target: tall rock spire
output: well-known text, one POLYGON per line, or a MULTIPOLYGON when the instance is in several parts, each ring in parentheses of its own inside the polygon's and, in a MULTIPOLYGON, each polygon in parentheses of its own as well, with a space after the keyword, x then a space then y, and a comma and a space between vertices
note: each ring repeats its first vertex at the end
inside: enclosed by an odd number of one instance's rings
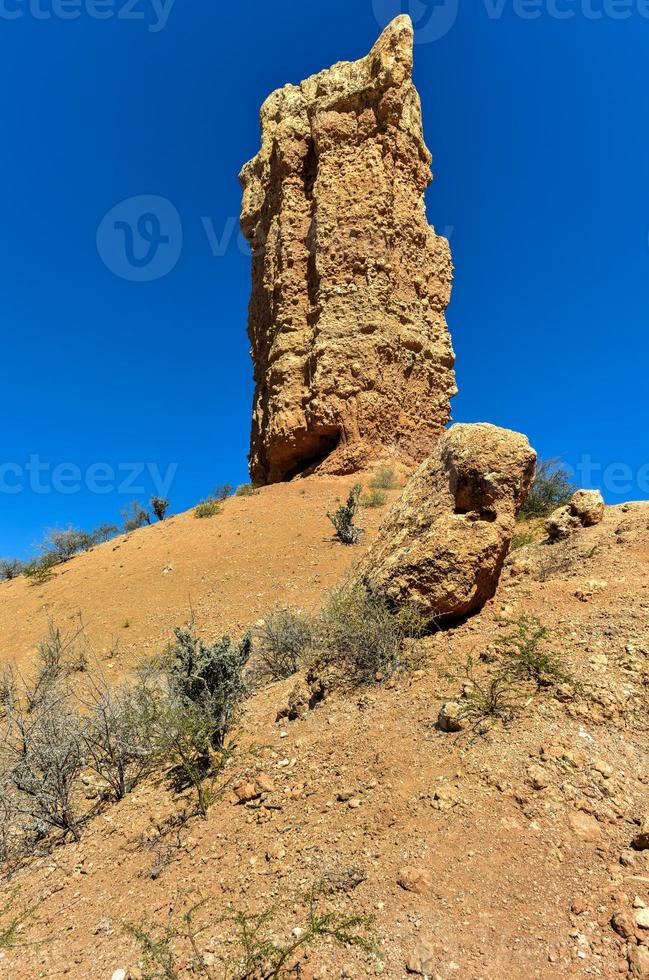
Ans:
POLYGON ((431 156, 424 142, 419 97, 412 80, 413 30, 409 16, 400 16, 388 26, 369 54, 358 62, 342 62, 296 86, 288 84, 268 97, 261 110, 262 147, 257 156, 244 167, 240 177, 244 192, 241 226, 252 248, 253 281, 248 324, 256 379, 250 458, 252 479, 259 484, 278 482, 304 472, 350 473, 387 454, 414 463, 427 457, 450 418, 449 400, 455 393, 454 356, 445 318, 451 290, 452 270, 449 244, 428 225, 423 195, 431 180, 431 156))

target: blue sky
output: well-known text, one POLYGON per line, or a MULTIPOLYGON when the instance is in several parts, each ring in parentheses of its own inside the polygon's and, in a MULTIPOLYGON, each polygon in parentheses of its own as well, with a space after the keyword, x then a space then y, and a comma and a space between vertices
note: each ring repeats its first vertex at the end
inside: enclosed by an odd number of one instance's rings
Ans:
MULTIPOLYGON (((603 487, 609 502, 649 497, 649 448, 645 439, 649 234, 646 54, 649 37, 649 5, 643 0, 330 0, 226 3, 199 0, 0 0, 0 73, 3 91, 1 282, 3 428, 0 491, 0 553, 27 555, 46 527, 112 522, 132 496, 149 497, 156 473, 174 475, 169 491, 173 511, 185 509, 220 482, 245 482, 252 388, 246 329, 250 261, 238 239, 239 167, 259 149, 258 108, 271 89, 368 51, 385 23, 398 11, 411 12, 418 26, 415 75, 422 96, 426 139, 434 155, 435 181, 427 196, 430 222, 450 236, 457 276, 449 318, 457 353, 460 394, 454 402, 455 421, 488 421, 525 431, 543 456, 560 456, 573 466, 591 459, 593 472, 580 471, 579 482, 603 487), (149 282, 126 279, 103 219, 113 209, 128 222, 127 199, 140 196, 165 198, 174 230, 167 248, 169 273, 149 282)), ((147 222, 141 230, 153 246, 166 229, 147 222)))

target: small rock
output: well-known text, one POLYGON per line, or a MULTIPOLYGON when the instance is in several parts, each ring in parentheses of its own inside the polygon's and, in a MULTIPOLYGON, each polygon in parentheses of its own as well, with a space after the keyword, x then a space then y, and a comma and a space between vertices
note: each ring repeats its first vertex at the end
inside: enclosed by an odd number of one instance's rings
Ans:
POLYGON ((642 946, 634 946, 629 949, 628 960, 631 976, 637 980, 649 980, 649 948, 642 946))
POLYGON ((538 791, 541 791, 547 788, 550 784, 550 780, 548 774, 545 769, 539 766, 530 768, 529 775, 530 782, 533 788, 538 791))
POLYGON ((627 940, 631 939, 635 934, 635 926, 632 918, 627 912, 616 912, 613 916, 611 922, 612 927, 618 935, 627 940))
POLYGON ((273 782, 270 777, 262 773, 255 778, 255 787, 259 793, 271 793, 275 791, 275 787, 273 782))
POLYGON ((460 704, 456 702, 449 702, 441 708, 438 718, 438 726, 441 731, 449 733, 461 732, 466 724, 462 716, 462 708, 460 704))
POLYGON ((397 878, 397 883, 405 890, 417 894, 422 895, 430 891, 433 883, 431 874, 424 869, 418 868, 404 868, 399 871, 397 878))
POLYGON ((255 785, 251 782, 244 780, 233 787, 233 791, 239 802, 245 803, 258 798, 260 794, 255 785))
POLYGON ((635 923, 639 928, 649 930, 649 909, 645 908, 640 908, 635 911, 634 915, 635 923))
POLYGON ((596 760, 593 764, 594 771, 599 773, 605 779, 610 779, 614 773, 614 769, 608 764, 601 760, 596 760))
POLYGON ((279 861, 284 859, 286 855, 286 849, 278 842, 270 845, 266 853, 266 859, 269 861, 279 861))
POLYGON ((120 968, 113 972, 111 980, 126 980, 126 975, 127 975, 125 970, 120 968))
POLYGON ((649 817, 644 822, 640 831, 634 838, 631 845, 634 849, 639 851, 644 850, 649 850, 649 817))
POLYGON ((405 964, 408 973, 420 975, 426 977, 434 977, 439 972, 436 967, 437 958, 431 945, 427 942, 420 942, 414 948, 405 964))
POLYGON ((583 841, 590 842, 597 840, 601 832, 599 824, 595 818, 583 812, 575 812, 569 815, 569 823, 571 828, 576 836, 583 841))

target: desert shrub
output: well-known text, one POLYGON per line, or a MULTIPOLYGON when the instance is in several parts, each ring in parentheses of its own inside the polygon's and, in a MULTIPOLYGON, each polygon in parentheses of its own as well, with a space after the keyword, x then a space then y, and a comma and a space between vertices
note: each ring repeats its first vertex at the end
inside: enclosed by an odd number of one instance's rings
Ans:
POLYGON ((387 679, 400 664, 405 642, 422 634, 423 626, 414 607, 406 607, 395 614, 381 597, 375 595, 359 582, 346 584, 334 591, 320 613, 315 626, 316 642, 324 660, 340 669, 358 684, 387 679))
POLYGON ((26 922, 34 915, 37 905, 27 906, 21 909, 17 908, 19 889, 15 888, 9 894, 5 900, 0 900, 0 949, 8 949, 25 944, 20 938, 26 922))
POLYGON ((18 577, 22 574, 24 567, 24 563, 18 559, 2 558, 0 561, 0 581, 7 580, 12 580, 18 577))
POLYGON ((50 554, 45 554, 24 565, 23 573, 32 585, 42 585, 48 582, 54 573, 54 569, 58 563, 55 557, 50 554))
POLYGON ((150 501, 150 505, 156 518, 160 521, 164 521, 169 507, 169 500, 164 498, 153 496, 150 501))
POLYGON ((223 747, 214 753, 214 720, 204 708, 204 702, 196 703, 185 698, 176 696, 159 700, 155 703, 155 710, 151 715, 150 744, 158 759, 171 769, 172 782, 178 792, 188 788, 194 791, 198 813, 205 819, 217 795, 213 780, 208 779, 209 773, 221 768, 228 756, 223 747))
POLYGON ((244 484, 239 486, 238 486, 235 492, 235 496, 242 497, 257 495, 259 492, 258 488, 251 484, 244 484))
POLYGON ((377 468, 370 483, 371 488, 377 490, 392 490, 397 489, 399 485, 394 467, 384 465, 377 468))
POLYGON ((93 536, 89 533, 73 527, 69 527, 63 530, 54 528, 47 531, 40 546, 40 550, 44 556, 50 556, 58 563, 65 563, 80 552, 89 550, 95 543, 93 536))
POLYGON ((538 517, 547 517, 556 509, 567 504, 577 489, 576 485, 571 481, 569 472, 559 459, 544 460, 538 464, 535 480, 529 495, 519 514, 519 519, 523 520, 538 517))
POLYGON ((359 508, 359 500, 362 490, 361 484, 356 484, 350 490, 346 504, 339 506, 335 512, 327 515, 334 527, 338 540, 347 545, 356 545, 363 534, 363 529, 353 524, 359 508))
POLYGON ((536 539, 533 529, 526 528, 517 532, 513 535, 510 547, 510 552, 515 551, 534 543, 536 539))
POLYGON ((95 544, 98 544, 106 542, 119 533, 119 529, 116 525, 106 524, 102 524, 95 529, 92 533, 92 537, 95 544))
POLYGON ((101 677, 92 679, 85 703, 83 737, 86 765, 107 783, 113 798, 118 801, 131 792, 140 781, 151 772, 160 753, 154 737, 154 728, 157 715, 155 698, 145 675, 140 675, 137 682, 114 688, 101 677))
POLYGON ((71 703, 70 693, 63 687, 56 685, 35 703, 30 703, 30 696, 14 697, 9 705, 5 705, 3 759, 5 776, 13 789, 13 805, 17 814, 28 821, 31 829, 39 836, 55 828, 79 840, 79 819, 74 800, 75 789, 83 767, 83 743, 81 718, 71 703))
POLYGON ((484 725, 488 731, 488 726, 497 720, 506 725, 513 720, 519 705, 520 695, 515 686, 513 677, 505 671, 496 671, 481 677, 476 670, 473 657, 469 655, 459 673, 450 672, 446 675, 447 679, 461 682, 463 686, 462 709, 461 718, 469 722, 474 729, 481 729, 484 725))
POLYGON ((123 528, 126 533, 128 533, 151 524, 151 519, 150 515, 137 500, 133 500, 122 512, 123 522, 124 520, 123 528))
POLYGON ((225 977, 237 980, 279 980, 288 976, 298 955, 321 944, 359 950, 370 956, 376 948, 372 917, 320 910, 318 906, 318 891, 316 887, 307 898, 308 910, 303 926, 294 929, 290 937, 282 941, 278 936, 275 908, 255 914, 231 910, 215 922, 209 913, 210 904, 203 898, 183 910, 178 908, 186 899, 179 892, 163 925, 153 926, 145 920, 125 925, 125 932, 139 944, 147 977, 179 980, 180 975, 175 964, 182 958, 191 973, 213 980, 225 977), (216 925, 227 926, 229 932, 220 959, 218 970, 202 951, 202 936, 216 925))
POLYGON ((378 508, 383 507, 387 503, 388 497, 386 491, 376 488, 371 488, 370 490, 363 494, 360 501, 362 506, 368 508, 378 508))
POLYGON ((313 639, 313 627, 309 618, 298 612, 287 609, 280 609, 267 616, 261 625, 257 627, 255 635, 255 647, 261 663, 263 673, 273 681, 283 680, 295 674, 305 662, 305 657, 311 646, 313 639))
POLYGON ((215 488, 215 489, 211 497, 216 500, 224 501, 233 494, 234 488, 229 484, 224 484, 215 488))
POLYGON ((560 656, 555 652, 543 647, 549 636, 549 630, 535 617, 523 615, 511 624, 513 629, 506 635, 495 641, 496 648, 503 659, 505 670, 515 679, 534 681, 539 687, 555 683, 564 683, 571 680, 570 676, 563 666, 560 656))
POLYGON ((197 504, 194 510, 194 516, 199 519, 204 519, 213 517, 221 513, 223 509, 223 502, 219 499, 209 498, 197 504))
POLYGON ((224 636, 219 642, 209 645, 197 637, 191 624, 188 628, 179 628, 175 630, 176 641, 169 650, 166 658, 167 674, 171 691, 181 700, 196 705, 208 720, 210 727, 210 745, 215 749, 222 748, 246 693, 244 670, 250 658, 252 646, 251 637, 247 634, 239 644, 233 644, 229 636, 224 636))
POLYGON ((48 634, 37 646, 36 672, 33 681, 26 686, 30 708, 32 709, 49 696, 50 691, 58 684, 78 672, 83 672, 87 669, 88 661, 83 624, 65 633, 50 620, 48 627, 48 634))

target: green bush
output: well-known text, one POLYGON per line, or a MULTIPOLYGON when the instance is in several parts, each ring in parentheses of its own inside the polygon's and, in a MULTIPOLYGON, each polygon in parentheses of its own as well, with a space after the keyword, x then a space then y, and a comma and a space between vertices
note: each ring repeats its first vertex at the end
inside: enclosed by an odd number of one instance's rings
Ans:
POLYGON ((377 468, 370 483, 370 488, 378 490, 393 490, 398 488, 399 484, 394 467, 384 465, 377 468))
POLYGON ((386 505, 388 498, 386 491, 376 488, 372 488, 363 495, 360 502, 363 507, 370 508, 380 508, 386 505))
POLYGON ((45 554, 38 558, 33 560, 24 566, 23 572, 32 585, 42 585, 48 582, 54 573, 54 569, 59 563, 53 554, 45 554))
POLYGON ((359 506, 359 501, 362 490, 361 484, 356 484, 350 490, 346 504, 339 506, 335 512, 327 515, 334 527, 338 539, 345 545, 353 545, 358 544, 364 530, 354 524, 359 506))
POLYGON ((210 745, 215 749, 222 748, 246 693, 244 670, 250 658, 252 646, 251 637, 247 634, 239 644, 233 644, 229 636, 224 636, 219 642, 209 645, 196 636, 194 629, 192 625, 185 629, 179 627, 175 631, 176 641, 167 652, 166 664, 170 687, 176 696, 197 706, 209 721, 210 729, 210 745))
POLYGON ((510 547, 510 552, 513 552, 534 543, 536 539, 533 531, 527 528, 514 533, 510 547))
POLYGON ((325 661, 340 670, 356 683, 370 683, 387 679, 402 662, 405 642, 423 635, 423 623, 414 607, 405 607, 396 615, 385 601, 357 582, 351 582, 335 590, 321 612, 315 625, 315 642, 325 661))
POLYGON ((279 939, 280 929, 276 923, 277 909, 270 908, 256 914, 231 909, 216 919, 210 913, 210 903, 202 897, 190 904, 186 895, 178 894, 172 904, 166 921, 161 925, 151 925, 146 919, 124 925, 125 932, 139 944, 147 977, 181 980, 177 961, 181 957, 190 973, 212 980, 283 980, 294 974, 293 966, 299 954, 322 944, 360 950, 369 957, 377 949, 373 917, 353 915, 318 908, 319 892, 317 885, 306 898, 308 912, 302 926, 294 929, 287 939, 279 939), (216 968, 213 955, 209 961, 201 950, 203 936, 217 926, 226 927, 228 933, 224 951, 219 955, 220 965, 216 968))
POLYGON ((222 500, 209 498, 199 503, 194 510, 194 516, 198 519, 202 519, 211 518, 223 512, 223 504, 222 500))
POLYGON ((287 609, 281 609, 269 614, 255 632, 256 650, 261 662, 262 674, 274 681, 283 680, 293 675, 304 665, 306 656, 313 642, 313 628, 309 619, 300 613, 287 609))
POLYGON ((557 458, 539 462, 537 468, 536 477, 529 495, 519 514, 519 520, 546 517, 558 508, 567 504, 575 492, 577 488, 570 478, 570 473, 557 458))
POLYGON ((244 484, 237 487, 235 495, 239 497, 244 497, 256 495, 259 493, 259 489, 252 484, 244 484))
POLYGON ((169 507, 169 499, 153 496, 150 501, 151 508, 158 521, 164 521, 169 507))
POLYGON ((549 631, 536 617, 524 615, 512 622, 512 631, 495 641, 495 645, 504 662, 505 669, 514 679, 534 681, 539 687, 555 683, 569 682, 571 678, 564 668, 560 656, 555 652, 543 647, 549 636, 549 631))

